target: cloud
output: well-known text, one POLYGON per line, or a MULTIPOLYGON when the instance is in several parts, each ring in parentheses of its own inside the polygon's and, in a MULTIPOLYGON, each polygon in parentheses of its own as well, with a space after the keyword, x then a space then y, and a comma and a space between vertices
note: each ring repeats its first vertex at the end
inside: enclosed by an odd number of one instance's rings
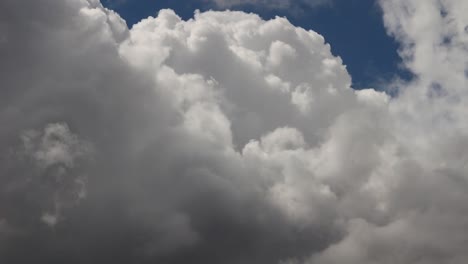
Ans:
POLYGON ((411 82, 396 81, 390 85, 399 89, 395 98, 374 90, 354 90, 350 88, 351 79, 341 59, 331 54, 330 47, 318 33, 293 26, 284 17, 266 21, 256 15, 233 11, 196 13, 193 19, 184 21, 171 10, 161 10, 157 16, 144 19, 130 30, 117 14, 104 8, 98 1, 47 0, 23 2, 6 0, 0 3, 0 85, 0 210, 0 261, 7 263, 28 263, 34 261, 53 263, 155 263, 369 263, 462 263, 466 258, 467 200, 466 169, 468 136, 466 126, 466 19, 462 14, 467 5, 461 1, 429 1, 417 3, 395 0, 381 1, 386 28, 400 43, 404 64, 417 76, 411 82))
POLYGON ((380 224, 373 224, 359 219, 350 221, 346 238, 311 258, 308 263, 339 263, 344 261, 352 263, 463 263, 467 257, 463 248, 466 246, 466 236, 460 233, 468 224, 464 219, 467 214, 467 207, 461 203, 467 197, 466 158, 465 146, 467 137, 465 124, 466 120, 466 75, 467 35, 465 29, 468 22, 462 10, 467 10, 468 6, 465 1, 435 1, 415 2, 394 0, 396 1, 380 1, 384 14, 384 21, 388 32, 400 42, 401 46, 399 52, 403 59, 404 65, 417 76, 407 83, 397 81, 392 85, 399 88, 399 95, 391 101, 388 110, 396 124, 391 132, 397 143, 394 155, 385 157, 383 167, 375 171, 376 176, 369 187, 380 189, 383 205, 391 218, 380 224))
POLYGON ((64 208, 75 206, 86 197, 86 173, 74 172, 74 168, 82 165, 78 163, 85 162, 91 158, 92 154, 92 147, 89 143, 79 140, 76 135, 71 134, 68 127, 63 124, 48 124, 42 133, 34 130, 24 132, 22 136, 23 149, 18 153, 25 162, 22 166, 33 168, 37 174, 28 179, 30 185, 42 184, 43 198, 48 197, 49 202, 48 208, 44 208, 41 218, 43 222, 51 226, 55 226, 60 218, 64 208), (43 178, 38 182, 34 182, 34 178, 43 178))

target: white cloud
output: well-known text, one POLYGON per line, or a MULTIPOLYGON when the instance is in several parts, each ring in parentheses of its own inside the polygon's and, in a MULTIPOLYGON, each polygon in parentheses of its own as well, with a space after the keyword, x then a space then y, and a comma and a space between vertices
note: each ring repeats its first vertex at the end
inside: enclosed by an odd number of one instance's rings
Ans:
POLYGON ((395 0, 381 1, 387 30, 400 41, 405 65, 418 77, 409 83, 397 82, 399 95, 394 97, 372 90, 355 91, 350 88, 351 79, 341 59, 332 55, 329 46, 318 33, 295 27, 282 17, 265 22, 258 16, 241 12, 197 12, 192 20, 184 21, 171 10, 164 10, 128 29, 118 15, 105 9, 96 1, 62 1, 44 0, 27 3, 7 0, 0 4, 1 45, 0 82, 2 88, 0 102, 0 158, 0 228, 21 230, 21 236, 9 234, 7 243, 0 244, 0 260, 23 262, 67 262, 70 258, 85 263, 100 261, 185 263, 187 259, 194 262, 239 263, 417 263, 463 263, 468 210, 466 184, 468 136, 466 126, 466 19, 463 12, 467 7, 463 1, 429 1, 417 3, 395 0), (55 227, 53 231, 43 228, 44 223, 55 227), (59 248, 63 259, 53 254, 59 248))
MULTIPOLYGON (((461 205, 461 201, 467 198, 466 180, 466 155, 464 150, 467 138, 466 121, 466 80, 467 35, 464 29, 468 22, 464 14, 468 9, 467 1, 431 1, 417 2, 392 0, 380 2, 384 12, 384 21, 388 31, 401 43, 400 53, 403 57, 405 66, 415 74, 415 78, 408 83, 396 82, 395 86, 399 87, 399 96, 390 101, 388 110, 395 124, 390 131, 394 141, 392 148, 381 149, 383 163, 373 173, 371 180, 365 190, 373 189, 379 192, 375 198, 381 201, 381 208, 387 216, 383 222, 372 223, 358 219, 350 221, 347 237, 311 259, 309 263, 337 263, 346 261, 350 263, 464 263, 467 257, 464 248, 466 237, 460 233, 468 224, 464 219, 468 212, 466 206, 461 205)), ((366 101, 374 97, 366 92, 362 97, 366 101)))

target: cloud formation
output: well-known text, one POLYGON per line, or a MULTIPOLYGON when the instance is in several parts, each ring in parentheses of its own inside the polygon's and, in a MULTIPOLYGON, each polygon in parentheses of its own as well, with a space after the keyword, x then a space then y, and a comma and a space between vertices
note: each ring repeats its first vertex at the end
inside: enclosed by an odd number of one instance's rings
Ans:
POLYGON ((164 10, 128 29, 120 17, 94 0, 56 0, 24 1, 5 0, 0 3, 0 184, 0 263, 98 263, 308 263, 313 264, 350 263, 464 263, 467 257, 468 200, 466 102, 468 23, 465 13, 468 8, 466 1, 381 1, 386 28, 400 43, 405 66, 416 75, 409 83, 397 80, 385 88, 398 90, 395 97, 371 89, 354 91, 350 86, 351 79, 341 59, 332 55, 329 46, 320 34, 295 27, 282 17, 266 21, 255 15, 232 11, 196 13, 193 19, 184 21, 171 10, 164 10))

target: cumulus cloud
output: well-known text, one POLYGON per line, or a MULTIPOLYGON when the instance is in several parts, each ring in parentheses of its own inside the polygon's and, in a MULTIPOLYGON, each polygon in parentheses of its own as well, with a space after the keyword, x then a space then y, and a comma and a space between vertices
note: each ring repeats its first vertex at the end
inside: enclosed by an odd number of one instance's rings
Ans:
POLYGON ((436 1, 414 2, 391 0, 381 2, 386 28, 400 43, 405 66, 416 75, 409 83, 397 80, 388 86, 396 87, 398 94, 392 98, 382 91, 350 89, 351 79, 341 59, 331 54, 330 47, 318 33, 293 26, 284 17, 266 21, 256 15, 230 11, 197 13, 186 22, 170 10, 163 10, 128 29, 120 17, 94 0, 63 0, 17 1, 8 0, 0 2, 0 123, 0 261, 7 263, 97 263, 313 263, 465 263, 468 221, 466 165, 468 137, 466 128, 467 34, 464 12, 468 7, 463 1, 436 1))

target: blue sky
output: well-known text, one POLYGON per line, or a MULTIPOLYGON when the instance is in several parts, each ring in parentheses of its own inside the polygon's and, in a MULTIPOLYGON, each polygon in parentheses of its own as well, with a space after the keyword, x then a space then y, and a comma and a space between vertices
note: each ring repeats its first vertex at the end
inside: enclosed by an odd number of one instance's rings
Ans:
MULTIPOLYGON (((399 65, 401 61, 397 53, 398 45, 386 32, 383 24, 381 11, 375 0, 336 0, 333 4, 316 7, 301 6, 301 12, 286 10, 270 9, 263 6, 244 5, 231 8, 237 10, 257 13, 265 19, 272 18, 278 15, 287 17, 293 24, 307 29, 311 29, 324 36, 326 41, 330 44, 334 54, 342 58, 353 80, 353 87, 358 89, 372 87, 380 90, 382 84, 396 76, 404 77, 408 75, 399 65)), ((185 19, 193 17, 194 10, 220 9, 213 5, 201 0, 180 1, 162 0, 115 1, 106 0, 103 4, 119 13, 127 22, 130 27, 144 18, 155 15, 160 9, 169 8, 174 10, 180 16, 185 19)))

